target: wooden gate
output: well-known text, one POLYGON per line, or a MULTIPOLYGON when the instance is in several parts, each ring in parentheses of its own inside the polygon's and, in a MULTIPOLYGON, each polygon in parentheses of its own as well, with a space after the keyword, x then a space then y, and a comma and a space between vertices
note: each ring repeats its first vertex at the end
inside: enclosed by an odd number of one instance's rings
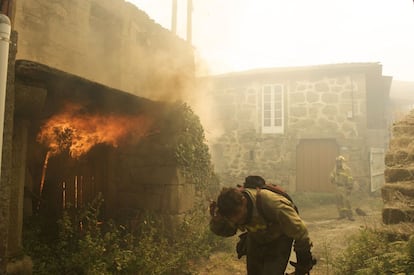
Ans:
POLYGON ((98 185, 96 181, 94 176, 73 176, 65 179, 60 183, 61 191, 62 209, 65 209, 69 207, 82 208, 90 203, 97 197, 99 193, 103 191, 98 189, 103 187, 98 185))
POLYGON ((97 197, 100 192, 103 195, 105 200, 100 210, 103 215, 104 206, 108 204, 114 194, 110 194, 108 190, 109 175, 110 171, 108 164, 108 147, 105 145, 98 145, 89 151, 87 155, 81 159, 74 159, 67 153, 57 155, 52 157, 49 161, 44 163, 45 175, 43 192, 39 191, 42 200, 38 207, 44 213, 52 218, 56 218, 60 217, 63 210, 70 207, 79 208, 85 207, 97 197))
POLYGON ((330 182, 329 176, 335 164, 335 159, 338 154, 338 145, 334 139, 305 139, 300 141, 299 145, 297 146, 296 171, 296 192, 334 192, 334 187, 330 182))

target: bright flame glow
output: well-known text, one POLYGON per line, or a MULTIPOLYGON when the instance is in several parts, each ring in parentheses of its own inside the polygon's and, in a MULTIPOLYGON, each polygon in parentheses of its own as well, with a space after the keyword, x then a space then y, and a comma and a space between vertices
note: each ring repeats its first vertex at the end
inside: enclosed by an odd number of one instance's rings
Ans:
POLYGON ((122 115, 116 114, 93 114, 85 112, 81 105, 71 104, 67 104, 61 111, 53 116, 47 121, 43 125, 37 137, 38 142, 48 147, 52 155, 58 154, 65 150, 69 150, 70 156, 74 158, 78 158, 86 153, 94 146, 98 144, 106 144, 117 148, 120 142, 132 143, 136 143, 142 138, 147 136, 153 122, 150 118, 143 116, 122 115))

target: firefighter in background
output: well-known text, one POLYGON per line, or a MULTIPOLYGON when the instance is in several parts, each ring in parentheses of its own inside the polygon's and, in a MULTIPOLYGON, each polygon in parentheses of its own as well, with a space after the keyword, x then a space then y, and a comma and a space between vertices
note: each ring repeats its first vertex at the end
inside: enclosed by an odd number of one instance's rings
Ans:
POLYGON ((331 173, 330 177, 331 183, 335 184, 337 192, 336 197, 336 203, 339 216, 339 219, 347 218, 352 221, 354 220, 352 211, 351 207, 350 198, 351 192, 353 188, 353 177, 351 176, 350 169, 345 163, 345 158, 341 155, 336 158, 336 163, 335 167, 331 173))
POLYGON ((7 15, 11 20, 11 16, 12 6, 12 0, 0 0, 0 13, 3 14, 7 15))

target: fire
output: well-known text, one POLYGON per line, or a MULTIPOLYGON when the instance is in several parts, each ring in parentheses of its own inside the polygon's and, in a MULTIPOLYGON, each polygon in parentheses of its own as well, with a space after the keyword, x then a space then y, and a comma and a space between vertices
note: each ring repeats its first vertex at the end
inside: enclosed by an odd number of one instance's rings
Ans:
POLYGON ((142 138, 148 135, 152 124, 152 120, 142 115, 138 116, 115 114, 106 114, 88 113, 81 105, 70 104, 63 108, 61 112, 56 114, 43 124, 37 138, 38 142, 47 146, 52 156, 60 153, 65 150, 69 150, 70 156, 74 158, 78 158, 86 153, 94 146, 98 144, 106 144, 117 148, 120 142, 136 143, 142 138))
MULTIPOLYGON (((137 116, 114 114, 105 114, 89 113, 81 105, 73 104, 67 104, 60 112, 54 115, 44 123, 36 138, 38 142, 48 147, 48 151, 45 157, 40 184, 40 196, 42 195, 49 158, 68 149, 71 158, 78 158, 86 153, 94 146, 98 144, 106 144, 117 148, 120 142, 124 142, 128 144, 135 144, 142 138, 148 135, 152 125, 152 119, 144 116, 137 116)), ((77 187, 77 177, 75 183, 77 187)), ((77 191, 75 187, 77 197, 77 191)))

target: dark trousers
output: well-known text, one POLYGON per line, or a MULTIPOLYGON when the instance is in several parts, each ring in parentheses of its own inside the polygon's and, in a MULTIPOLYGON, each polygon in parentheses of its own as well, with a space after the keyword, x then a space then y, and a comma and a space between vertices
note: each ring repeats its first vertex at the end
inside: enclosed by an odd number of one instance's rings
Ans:
POLYGON ((281 237, 273 241, 265 243, 266 244, 259 243, 249 236, 247 242, 247 275, 284 275, 290 257, 293 240, 283 234, 281 237))

